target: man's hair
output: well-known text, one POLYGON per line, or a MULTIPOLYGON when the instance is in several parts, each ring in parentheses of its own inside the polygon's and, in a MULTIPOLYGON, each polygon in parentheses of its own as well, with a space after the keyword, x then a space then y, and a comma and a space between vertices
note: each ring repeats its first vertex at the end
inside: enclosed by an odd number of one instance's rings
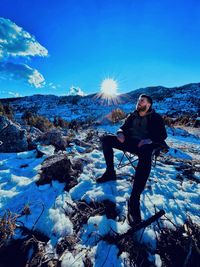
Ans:
POLYGON ((145 94, 141 94, 139 97, 139 98, 144 97, 146 98, 151 105, 152 106, 153 105, 153 101, 151 97, 150 96, 145 94))

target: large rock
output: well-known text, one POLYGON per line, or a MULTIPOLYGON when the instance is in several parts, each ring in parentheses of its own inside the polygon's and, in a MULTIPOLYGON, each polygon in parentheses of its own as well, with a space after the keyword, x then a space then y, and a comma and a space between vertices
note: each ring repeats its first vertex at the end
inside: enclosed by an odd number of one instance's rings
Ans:
POLYGON ((37 128, 33 126, 27 125, 25 127, 26 132, 27 130, 27 135, 28 149, 30 150, 37 149, 37 144, 38 146, 37 139, 44 134, 37 128))
POLYGON ((37 128, 33 126, 27 125, 26 126, 26 130, 31 139, 34 140, 38 138, 43 134, 42 131, 41 131, 37 128))
POLYGON ((40 177, 38 181, 35 183, 38 185, 42 185, 46 184, 51 183, 52 180, 57 180, 60 182, 66 182, 66 186, 65 189, 68 190, 77 184, 77 178, 80 173, 83 169, 80 167, 80 163, 78 164, 77 162, 73 165, 70 160, 66 154, 56 154, 49 157, 43 162, 40 173, 40 177), (79 167, 78 169, 76 169, 78 165, 79 167))
POLYGON ((52 145, 56 148, 57 152, 59 150, 65 150, 67 146, 67 140, 64 139, 61 132, 59 130, 55 129, 54 129, 50 131, 45 133, 40 136, 35 140, 37 141, 44 145, 52 145))
POLYGON ((19 125, 14 123, 10 120, 7 118, 3 116, 0 116, 0 140, 2 144, 0 146, 0 152, 20 152, 28 150, 27 134, 25 129, 24 131, 19 125))

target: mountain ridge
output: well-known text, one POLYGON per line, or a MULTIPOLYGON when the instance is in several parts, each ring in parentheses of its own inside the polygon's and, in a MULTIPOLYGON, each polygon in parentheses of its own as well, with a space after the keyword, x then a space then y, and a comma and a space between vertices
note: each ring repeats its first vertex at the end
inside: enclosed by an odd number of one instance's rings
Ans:
MULTIPOLYGON (((167 90, 172 90, 185 88, 196 85, 199 87, 200 87, 200 82, 198 83, 191 83, 180 86, 169 87, 161 86, 162 85, 154 86, 148 86, 143 88, 143 87, 132 90, 126 93, 118 94, 120 95, 133 94, 133 95, 138 93, 139 92, 143 91, 146 92, 150 92, 150 94, 152 89, 156 90, 162 88, 160 89, 167 90)), ((28 96, 15 97, 7 98, 0 98, 0 101, 6 103, 4 102, 9 102, 14 101, 17 99, 22 99, 31 97, 36 96, 52 96, 60 98, 67 97, 76 97, 78 96, 82 98, 92 97, 98 94, 99 93, 94 93, 83 96, 77 95, 65 95, 59 96, 55 94, 46 94, 48 95, 41 94, 37 93, 39 94, 35 94, 28 96)))
POLYGON ((0 101, 3 105, 8 104, 13 108, 15 115, 15 119, 19 120, 25 111, 30 110, 34 113, 44 116, 52 120, 56 116, 58 116, 68 120, 76 119, 85 120, 92 117, 96 119, 104 116, 114 109, 118 108, 122 109, 126 114, 133 110, 138 97, 141 93, 145 93, 151 95, 154 102, 153 106, 157 111, 163 115, 176 116, 183 114, 189 114, 199 116, 200 108, 200 83, 191 83, 182 86, 169 88, 161 86, 153 86, 134 90, 124 94, 118 95, 117 97, 107 101, 107 98, 102 98, 100 94, 92 94, 84 96, 75 95, 63 96, 37 94, 30 96, 15 98, 0 99, 0 101))

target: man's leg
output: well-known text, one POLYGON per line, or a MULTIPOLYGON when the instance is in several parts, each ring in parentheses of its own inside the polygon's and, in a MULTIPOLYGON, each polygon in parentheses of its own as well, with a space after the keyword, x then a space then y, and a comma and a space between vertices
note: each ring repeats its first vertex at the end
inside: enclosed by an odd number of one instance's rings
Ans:
POLYGON ((116 180, 116 174, 114 170, 114 163, 113 158, 114 154, 113 152, 113 148, 116 148, 122 150, 124 149, 124 145, 121 143, 119 141, 115 135, 107 135, 102 138, 102 144, 103 152, 106 164, 106 170, 102 177, 97 179, 98 184, 99 183, 102 183, 107 181, 116 180))
POLYGON ((136 153, 137 149, 138 140, 136 140, 132 139, 131 141, 127 140, 123 143, 120 142, 115 135, 107 135, 102 138, 102 144, 103 152, 106 163, 108 169, 113 170, 114 170, 113 153, 113 148, 120 149, 118 150, 126 151, 134 153, 136 153))
POLYGON ((152 145, 143 145, 139 150, 138 155, 139 159, 138 164, 136 170, 133 187, 131 195, 129 202, 129 218, 132 217, 131 219, 132 219, 134 223, 137 223, 141 221, 140 204, 140 196, 145 187, 148 178, 151 170, 151 164, 152 158, 151 160, 152 155, 153 147, 152 145))
MULTIPOLYGON (((114 170, 114 166, 113 155, 114 157, 113 148, 115 148, 120 150, 134 152, 134 148, 137 147, 133 139, 131 142, 131 143, 127 140, 123 143, 120 142, 115 135, 107 135, 102 138, 102 144, 103 152, 107 168, 106 167, 106 171, 101 178, 97 179, 97 182, 103 182, 116 179, 116 175, 114 170)), ((137 142, 138 144, 138 139, 137 142)))
POLYGON ((103 152, 107 168, 107 170, 113 171, 114 169, 114 163, 113 158, 114 154, 113 152, 113 148, 116 148, 122 150, 124 149, 124 147, 123 143, 120 143, 116 136, 112 135, 106 135, 108 136, 104 136, 102 140, 102 144, 103 152))

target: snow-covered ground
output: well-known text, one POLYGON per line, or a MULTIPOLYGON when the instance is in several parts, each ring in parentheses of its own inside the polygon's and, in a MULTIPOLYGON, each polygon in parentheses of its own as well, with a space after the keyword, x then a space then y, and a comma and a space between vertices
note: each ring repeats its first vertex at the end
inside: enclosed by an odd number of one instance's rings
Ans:
MULTIPOLYGON (((50 184, 37 186, 35 182, 40 178, 38 173, 45 158, 54 153, 51 146, 45 147, 46 153, 42 158, 36 158, 36 150, 19 153, 0 153, 0 213, 1 217, 7 210, 21 215, 18 219, 26 227, 32 230, 38 230, 50 238, 46 250, 48 257, 56 256, 55 246, 66 236, 73 235, 73 224, 70 219, 70 215, 76 205, 77 201, 84 201, 89 204, 94 203, 100 203, 105 200, 109 200, 115 203, 118 215, 115 220, 104 215, 97 215, 91 216, 78 233, 79 240, 76 244, 75 254, 67 250, 63 253, 61 260, 61 267, 76 266, 85 266, 83 260, 87 255, 95 266, 127 266, 127 254, 123 253, 118 257, 119 250, 116 245, 103 241, 100 237, 116 232, 124 233, 130 228, 126 221, 127 211, 127 204, 132 188, 131 177, 134 173, 133 168, 127 166, 117 172, 118 178, 116 182, 109 182, 102 184, 98 184, 94 181, 105 171, 105 163, 101 149, 95 149, 88 153, 83 147, 75 145, 66 152, 73 152, 73 158, 79 158, 84 160, 84 169, 78 179, 78 184, 68 192, 64 191, 65 184, 54 181, 50 184), (30 209, 28 214, 22 215, 26 206, 30 209)), ((174 228, 173 224, 182 225, 189 216, 194 223, 200 225, 199 215, 200 205, 199 197, 200 193, 199 172, 195 172, 196 181, 183 176, 180 180, 180 170, 186 161, 191 161, 198 170, 200 166, 200 143, 198 138, 189 134, 185 136, 181 131, 168 129, 169 136, 168 143, 172 149, 158 161, 156 167, 152 168, 151 174, 145 189, 141 197, 141 209, 143 219, 147 219, 160 209, 164 209, 169 220, 162 220, 163 226, 174 228)), ((155 266, 161 266, 161 260, 159 255, 155 254, 156 244, 155 234, 159 235, 159 229, 151 225, 144 230, 141 242, 150 247, 152 252, 151 259, 155 266)), ((117 126, 105 126, 98 131, 116 132, 117 126)), ((118 163, 122 155, 120 151, 115 150, 115 163, 118 163)), ((16 230, 14 238, 20 238, 21 232, 16 230)), ((80 139, 85 134, 81 133, 80 139)))

